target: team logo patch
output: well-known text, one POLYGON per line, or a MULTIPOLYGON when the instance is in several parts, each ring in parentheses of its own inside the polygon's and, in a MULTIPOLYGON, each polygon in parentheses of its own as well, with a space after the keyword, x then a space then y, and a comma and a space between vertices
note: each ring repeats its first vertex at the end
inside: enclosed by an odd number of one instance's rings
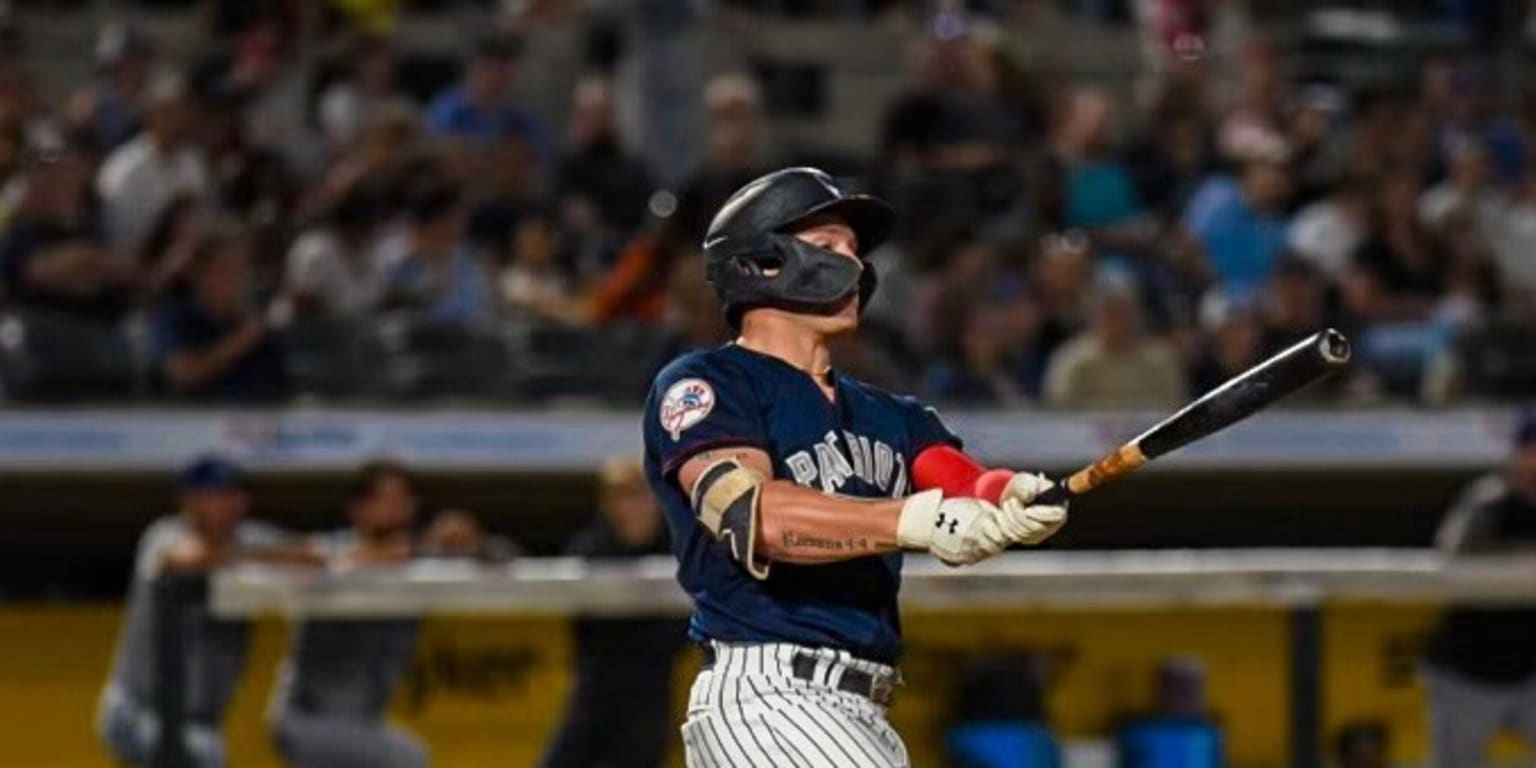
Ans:
POLYGON ((659 414, 659 419, 662 426, 671 436, 674 441, 679 440, 682 432, 703 420, 712 410, 715 404, 715 394, 711 386, 704 380, 695 378, 679 380, 667 389, 661 402, 659 414))

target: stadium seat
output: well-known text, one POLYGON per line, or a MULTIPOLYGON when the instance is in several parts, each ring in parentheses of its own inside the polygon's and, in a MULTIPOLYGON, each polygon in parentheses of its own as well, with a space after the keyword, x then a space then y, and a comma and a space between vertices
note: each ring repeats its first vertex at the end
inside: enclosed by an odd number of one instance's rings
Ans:
POLYGON ((18 310, 0 316, 0 388, 10 399, 40 402, 58 402, 125 398, 140 389, 136 357, 128 336, 119 328, 41 310, 18 310))

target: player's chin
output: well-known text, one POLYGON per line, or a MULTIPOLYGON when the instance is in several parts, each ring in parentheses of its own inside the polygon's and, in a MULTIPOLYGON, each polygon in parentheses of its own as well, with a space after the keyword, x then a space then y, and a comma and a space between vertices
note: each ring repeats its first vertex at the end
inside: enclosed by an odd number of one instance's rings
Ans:
POLYGON ((838 306, 834 312, 823 317, 822 328, 827 335, 836 335, 850 333, 858 328, 860 314, 859 297, 855 294, 838 306))

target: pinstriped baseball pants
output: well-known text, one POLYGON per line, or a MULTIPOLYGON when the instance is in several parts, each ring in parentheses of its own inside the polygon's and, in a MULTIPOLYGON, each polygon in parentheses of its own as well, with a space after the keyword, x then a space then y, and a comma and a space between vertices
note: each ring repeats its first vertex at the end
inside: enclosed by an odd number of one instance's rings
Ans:
POLYGON ((681 729, 688 768, 909 768, 907 749, 886 718, 886 708, 864 697, 836 689, 842 673, 852 668, 875 675, 896 675, 893 668, 854 658, 845 652, 783 644, 715 644, 715 665, 699 674, 690 691, 688 717, 681 729), (796 655, 811 655, 817 659, 811 681, 794 677, 792 663, 796 655))

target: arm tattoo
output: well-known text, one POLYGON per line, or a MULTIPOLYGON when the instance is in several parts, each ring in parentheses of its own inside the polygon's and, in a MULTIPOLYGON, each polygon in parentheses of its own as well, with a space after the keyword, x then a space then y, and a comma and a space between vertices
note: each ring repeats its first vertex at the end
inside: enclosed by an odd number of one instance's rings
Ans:
POLYGON ((865 552, 872 550, 867 537, 828 538, 797 533, 793 531, 784 531, 782 539, 784 550, 795 551, 815 550, 820 551, 865 552))

